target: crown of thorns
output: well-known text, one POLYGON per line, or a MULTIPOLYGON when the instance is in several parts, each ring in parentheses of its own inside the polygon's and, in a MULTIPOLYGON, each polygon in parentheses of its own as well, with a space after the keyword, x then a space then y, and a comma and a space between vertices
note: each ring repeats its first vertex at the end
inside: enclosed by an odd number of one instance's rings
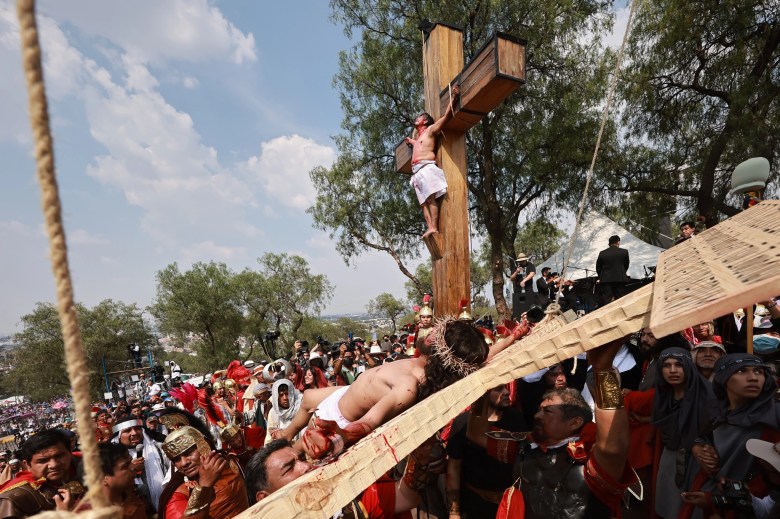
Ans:
POLYGON ((430 339, 432 346, 432 355, 438 357, 444 367, 464 377, 478 370, 481 365, 476 363, 470 363, 456 356, 453 352, 451 346, 446 343, 445 338, 445 332, 449 323, 457 321, 454 316, 446 316, 437 320, 429 334, 430 339))

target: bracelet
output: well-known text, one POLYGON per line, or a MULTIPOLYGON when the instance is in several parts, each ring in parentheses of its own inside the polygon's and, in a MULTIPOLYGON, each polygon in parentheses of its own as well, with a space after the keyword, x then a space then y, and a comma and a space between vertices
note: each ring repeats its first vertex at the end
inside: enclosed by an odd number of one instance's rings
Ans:
POLYGON ((190 496, 188 500, 184 515, 189 516, 195 515, 208 508, 213 500, 215 499, 215 492, 213 487, 207 487, 197 486, 191 490, 190 496))
POLYGON ((596 407, 607 410, 615 410, 624 408, 624 398, 621 392, 619 374, 615 368, 604 371, 598 371, 594 370, 594 399, 596 407))

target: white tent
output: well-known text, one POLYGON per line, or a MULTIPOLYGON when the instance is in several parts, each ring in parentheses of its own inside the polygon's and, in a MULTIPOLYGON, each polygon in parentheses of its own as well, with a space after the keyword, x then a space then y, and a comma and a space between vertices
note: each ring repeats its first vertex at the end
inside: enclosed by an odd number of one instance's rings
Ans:
MULTIPOLYGON (((639 239, 610 219, 598 212, 591 212, 584 215, 579 232, 574 243, 566 277, 568 279, 577 279, 596 275, 596 262, 600 251, 608 247, 609 236, 615 235, 619 236, 621 241, 620 247, 629 250, 630 263, 628 273, 631 278, 638 279, 645 277, 645 267, 655 266, 661 253, 664 249, 651 245, 639 239)), ((550 267, 552 271, 561 273, 563 266, 563 261, 568 245, 568 239, 561 248, 552 256, 536 267, 537 277, 544 267, 550 267)))

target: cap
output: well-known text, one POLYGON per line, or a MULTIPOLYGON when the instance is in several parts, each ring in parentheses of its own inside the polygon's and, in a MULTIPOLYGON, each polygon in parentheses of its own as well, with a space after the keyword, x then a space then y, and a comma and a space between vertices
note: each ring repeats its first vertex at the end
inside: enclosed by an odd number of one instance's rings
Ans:
POLYGON ((247 369, 251 369, 255 367, 255 362, 251 360, 246 360, 243 364, 247 369))
POLYGON ((754 456, 763 460, 770 464, 774 469, 780 472, 780 443, 776 444, 758 439, 751 439, 746 442, 746 448, 748 452, 754 456))
POLYGON ((717 348, 721 350, 725 354, 727 353, 723 345, 717 342, 713 341, 702 341, 692 347, 692 351, 696 350, 700 348, 717 348))

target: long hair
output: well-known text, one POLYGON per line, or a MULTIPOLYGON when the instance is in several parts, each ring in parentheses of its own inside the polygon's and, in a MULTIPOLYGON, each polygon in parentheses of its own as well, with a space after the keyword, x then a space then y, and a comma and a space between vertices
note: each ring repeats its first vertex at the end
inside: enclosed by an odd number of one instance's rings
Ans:
POLYGON ((440 348, 448 348, 455 357, 473 366, 480 366, 486 361, 488 354, 488 346, 482 334, 469 323, 462 321, 452 321, 447 324, 444 333, 444 343, 436 343, 425 367, 425 381, 420 384, 417 395, 417 400, 420 401, 461 379, 464 375, 454 367, 446 364, 435 352, 440 348))

